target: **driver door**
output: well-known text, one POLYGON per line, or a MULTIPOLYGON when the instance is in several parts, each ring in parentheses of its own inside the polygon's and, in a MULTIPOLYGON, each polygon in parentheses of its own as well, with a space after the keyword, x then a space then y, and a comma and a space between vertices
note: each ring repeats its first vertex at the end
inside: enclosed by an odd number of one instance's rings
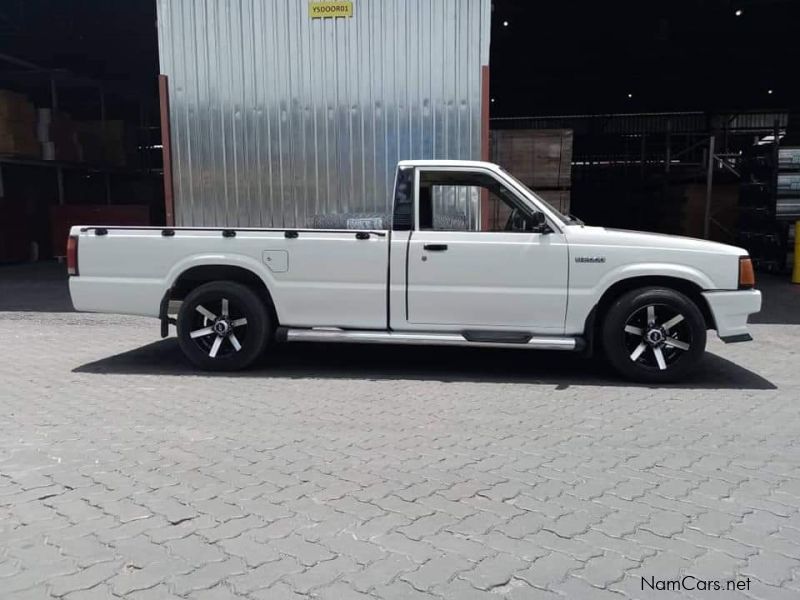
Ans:
POLYGON ((531 216, 535 209, 496 179, 491 171, 455 169, 418 169, 416 180, 417 200, 417 222, 409 243, 407 279, 407 311, 409 325, 415 329, 441 329, 459 331, 470 328, 492 330, 517 330, 535 333, 563 333, 567 299, 568 252, 564 235, 558 232, 542 233, 530 230, 531 216))

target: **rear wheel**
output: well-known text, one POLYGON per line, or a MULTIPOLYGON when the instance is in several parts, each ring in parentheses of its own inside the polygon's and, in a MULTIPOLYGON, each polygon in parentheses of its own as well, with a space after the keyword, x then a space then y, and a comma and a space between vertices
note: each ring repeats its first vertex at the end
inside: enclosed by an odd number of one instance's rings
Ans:
POLYGON ((691 299, 678 291, 666 288, 650 287, 631 291, 617 299, 608 310, 603 325, 603 346, 608 359, 615 369, 628 378, 639 381, 656 383, 673 381, 682 378, 695 368, 704 354, 706 342, 706 325, 701 312, 691 299))
POLYGON ((194 365, 207 370, 229 371, 242 369, 253 363, 261 354, 272 335, 272 326, 266 306, 253 290, 239 283, 227 281, 205 283, 190 292, 182 304, 178 315, 177 326, 179 345, 186 356, 194 365))

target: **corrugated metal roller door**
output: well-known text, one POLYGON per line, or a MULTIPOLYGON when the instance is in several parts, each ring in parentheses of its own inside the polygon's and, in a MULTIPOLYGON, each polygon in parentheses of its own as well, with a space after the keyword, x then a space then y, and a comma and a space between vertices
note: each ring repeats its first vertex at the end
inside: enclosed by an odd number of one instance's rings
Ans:
POLYGON ((158 0, 160 68, 169 78, 176 221, 178 225, 279 226, 311 226, 315 215, 388 211, 396 161, 408 158, 481 158, 481 65, 488 64, 490 0, 354 0, 352 18, 310 19, 308 2, 300 0, 158 0))

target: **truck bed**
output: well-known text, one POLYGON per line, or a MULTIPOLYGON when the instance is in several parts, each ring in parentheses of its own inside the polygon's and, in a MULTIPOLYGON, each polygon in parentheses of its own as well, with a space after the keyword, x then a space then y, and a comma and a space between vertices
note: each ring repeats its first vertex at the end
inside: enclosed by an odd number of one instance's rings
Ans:
POLYGON ((70 290, 75 308, 82 311, 113 312, 157 317, 165 294, 180 276, 193 269, 217 265, 240 267, 260 276, 270 290, 281 323, 296 327, 313 326, 323 323, 339 327, 387 328, 386 298, 389 237, 387 230, 252 229, 75 226, 69 235, 78 238, 79 276, 70 278, 70 290), (320 294, 324 294, 325 302, 319 302, 320 294))

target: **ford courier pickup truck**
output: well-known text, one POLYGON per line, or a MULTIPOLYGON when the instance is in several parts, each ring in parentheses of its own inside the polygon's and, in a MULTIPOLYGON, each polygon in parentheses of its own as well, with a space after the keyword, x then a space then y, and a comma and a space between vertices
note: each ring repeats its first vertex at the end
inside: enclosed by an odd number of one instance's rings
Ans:
POLYGON ((76 310, 159 317, 163 338, 175 324, 180 347, 191 363, 204 370, 235 370, 249 366, 274 342, 337 342, 423 344, 593 352, 598 349, 618 372, 637 381, 658 382, 676 380, 698 365, 705 351, 707 330, 715 330, 723 342, 749 341, 748 316, 760 310, 761 293, 754 289, 754 270, 745 249, 702 240, 589 226, 556 210, 501 167, 481 161, 402 161, 397 168, 391 214, 341 219, 340 229, 75 226, 71 230, 68 245, 69 288, 76 310))

